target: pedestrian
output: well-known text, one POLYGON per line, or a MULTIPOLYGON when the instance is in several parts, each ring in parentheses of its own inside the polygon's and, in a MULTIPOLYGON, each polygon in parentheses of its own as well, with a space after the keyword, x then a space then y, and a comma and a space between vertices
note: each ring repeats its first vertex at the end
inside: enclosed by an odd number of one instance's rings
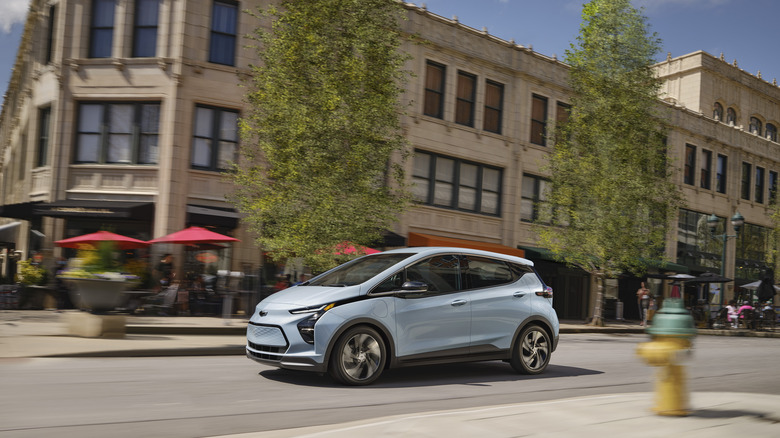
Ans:
POLYGON ((650 291, 646 286, 644 282, 641 282, 641 285, 637 292, 637 298, 639 306, 641 313, 642 322, 640 324, 642 327, 647 325, 648 312, 650 305, 651 298, 650 291))
POLYGON ((156 268, 159 273, 160 277, 159 282, 160 289, 167 288, 171 283, 175 277, 173 257, 171 253, 165 253, 162 257, 156 268))
POLYGON ((735 300, 730 300, 728 305, 726 306, 727 312, 727 319, 734 329, 738 327, 738 314, 739 314, 736 302, 735 300))

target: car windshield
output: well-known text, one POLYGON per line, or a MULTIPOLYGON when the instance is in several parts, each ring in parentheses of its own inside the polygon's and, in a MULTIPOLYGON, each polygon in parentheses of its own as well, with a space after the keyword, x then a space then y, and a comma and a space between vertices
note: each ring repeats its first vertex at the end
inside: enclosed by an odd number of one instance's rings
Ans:
POLYGON ((314 286, 350 286, 360 284, 374 277, 383 271, 412 255, 408 253, 394 253, 392 254, 381 254, 366 256, 352 262, 346 263, 325 274, 310 281, 307 285, 314 286))

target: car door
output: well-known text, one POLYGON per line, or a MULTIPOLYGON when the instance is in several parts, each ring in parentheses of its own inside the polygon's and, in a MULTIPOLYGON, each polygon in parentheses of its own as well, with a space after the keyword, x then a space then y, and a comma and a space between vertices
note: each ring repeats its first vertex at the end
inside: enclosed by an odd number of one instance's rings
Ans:
POLYGON ((428 358, 467 353, 470 342, 470 318, 471 308, 467 292, 462 290, 459 255, 446 254, 427 258, 405 269, 405 280, 424 282, 428 287, 428 291, 420 294, 413 294, 394 298, 395 303, 397 356, 401 359, 428 358))
POLYGON ((535 293, 542 288, 528 279, 537 277, 533 272, 520 265, 486 257, 467 255, 463 259, 464 280, 470 294, 472 319, 471 353, 494 352, 498 349, 509 349, 515 332, 521 322, 532 315, 535 293))

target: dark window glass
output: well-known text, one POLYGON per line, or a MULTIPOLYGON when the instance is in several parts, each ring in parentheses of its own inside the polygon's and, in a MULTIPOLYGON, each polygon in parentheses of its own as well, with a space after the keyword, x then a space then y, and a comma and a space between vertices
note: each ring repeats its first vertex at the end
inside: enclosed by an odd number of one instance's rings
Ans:
POLYGON ((236 160, 238 141, 238 111, 214 107, 196 106, 191 163, 193 168, 208 170, 223 170, 227 168, 228 164, 236 160))
POLYGON ((56 13, 56 5, 50 5, 48 13, 49 13, 48 18, 46 47, 45 52, 44 59, 44 63, 47 64, 51 62, 53 57, 54 37, 55 33, 56 13))
POLYGON ((729 125, 735 125, 736 123, 736 111, 732 108, 728 108, 727 112, 726 121, 729 125))
POLYGON ((742 166, 741 194, 741 199, 750 200, 751 191, 751 187, 752 165, 743 161, 742 166))
POLYGON ((726 156, 718 154, 717 158, 716 181, 716 189, 718 193, 725 194, 727 190, 727 175, 728 161, 726 156))
POLYGON ((531 120, 531 135, 530 142, 536 144, 541 145, 545 145, 546 136, 547 114, 547 98, 536 95, 533 95, 532 99, 531 120))
POLYGON ((766 130, 765 135, 768 140, 775 142, 777 142, 777 130, 776 126, 770 123, 766 123, 766 130))
POLYGON ((502 176, 502 170, 497 168, 421 151, 415 151, 412 176, 414 185, 413 192, 415 199, 424 204, 496 216, 500 215, 500 207, 502 176))
POLYGON ((502 120, 503 92, 504 88, 503 84, 491 81, 486 81, 484 116, 483 130, 500 134, 502 131, 502 120))
POLYGON ((754 195, 754 201, 758 203, 764 203, 764 196, 765 174, 765 169, 761 167, 756 166, 755 172, 754 195))
POLYGON ((46 166, 48 163, 48 158, 50 139, 49 135, 50 127, 51 107, 39 109, 38 139, 36 165, 37 167, 46 166))
POLYGON ((556 107, 556 131, 560 132, 565 124, 568 122, 571 110, 571 106, 567 104, 561 102, 557 102, 556 107))
POLYGON ((524 174, 522 180, 521 196, 520 217, 522 221, 529 222, 536 222, 549 223, 551 220, 551 209, 546 198, 546 187, 549 182, 545 179, 534 175, 524 174))
POLYGON ((158 141, 160 104, 155 102, 135 102, 101 103, 80 103, 79 108, 79 118, 77 130, 77 142, 75 162, 80 163, 125 164, 156 164, 158 160, 158 141))
POLYGON ((716 121, 720 121, 723 120, 723 106, 719 103, 715 102, 713 112, 713 117, 716 121))
POLYGON ((687 143, 686 148, 685 158, 684 177, 684 183, 690 185, 695 185, 696 154, 696 147, 687 143))
POLYGON ((751 117, 750 119, 749 132, 756 135, 762 135, 762 123, 759 119, 755 117, 751 117))
POLYGON ((444 97, 445 75, 445 66, 429 61, 428 60, 426 67, 425 93, 424 100, 424 115, 443 119, 444 97))
POLYGON ((134 26, 133 57, 154 57, 156 53, 157 33, 159 14, 159 4, 160 0, 136 0, 135 22, 134 26))
POLYGON ((711 177, 712 155, 712 151, 702 149, 702 159, 700 171, 700 187, 707 190, 711 189, 711 177))
POLYGON ((512 283, 518 278, 518 273, 514 270, 505 262, 498 260, 468 255, 461 260, 462 268, 465 272, 465 287, 468 289, 475 289, 495 286, 512 283))
POLYGON ((771 204, 775 204, 777 197, 778 172, 774 171, 769 171, 769 179, 768 183, 769 195, 769 201, 771 204))
POLYGON ((90 35, 90 45, 89 58, 106 58, 111 57, 113 38, 114 22, 115 0, 93 0, 90 35))
POLYGON ((406 269, 406 275, 407 281, 419 281, 428 285, 428 291, 442 293, 451 292, 461 290, 460 265, 458 256, 454 255, 439 255, 422 261, 413 265, 406 269))
POLYGON ((209 62, 226 65, 235 65, 235 50, 237 35, 237 23, 238 3, 227 0, 215 0, 213 4, 212 13, 209 59, 209 62))
POLYGON ((468 126, 473 127, 476 86, 476 76, 465 72, 458 72, 457 95, 456 103, 455 120, 456 123, 468 126))

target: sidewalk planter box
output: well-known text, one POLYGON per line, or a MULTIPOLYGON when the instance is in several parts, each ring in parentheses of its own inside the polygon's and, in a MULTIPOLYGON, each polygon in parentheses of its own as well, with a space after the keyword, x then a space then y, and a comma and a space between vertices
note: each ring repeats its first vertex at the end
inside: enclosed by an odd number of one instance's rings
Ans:
POLYGON ((111 338, 113 339, 124 338, 126 333, 126 316, 121 314, 114 314, 110 315, 102 314, 95 314, 84 312, 71 312, 66 314, 66 321, 67 333, 72 336, 92 338, 111 338))
POLYGON ((85 309, 95 313, 103 313, 114 310, 115 308, 124 306, 127 299, 124 291, 134 286, 134 282, 123 280, 113 280, 93 278, 62 278, 69 287, 72 302, 79 308, 85 309))

